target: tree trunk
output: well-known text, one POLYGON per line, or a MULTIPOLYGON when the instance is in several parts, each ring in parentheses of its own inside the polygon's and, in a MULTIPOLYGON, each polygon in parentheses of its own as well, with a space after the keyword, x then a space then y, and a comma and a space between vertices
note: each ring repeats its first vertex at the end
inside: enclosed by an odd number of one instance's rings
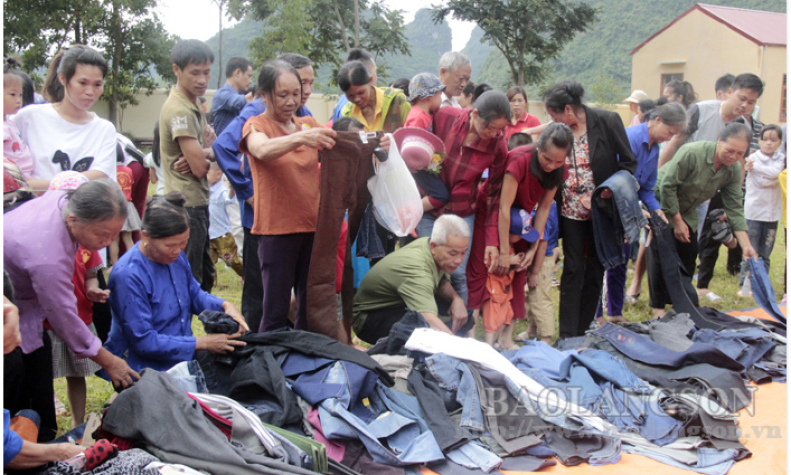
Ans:
POLYGON ((217 89, 221 88, 221 82, 223 74, 222 52, 223 44, 223 31, 222 22, 223 6, 224 0, 218 0, 219 12, 219 37, 218 60, 218 68, 217 89))
POLYGON ((341 37, 347 53, 351 48, 348 40, 346 28, 342 18, 338 4, 337 0, 333 2, 340 28, 341 37))
POLYGON ((359 0, 354 0, 354 25, 355 45, 354 43, 355 48, 360 48, 360 19, 359 4, 359 0))
POLYGON ((518 72, 518 78, 517 85, 522 86, 522 87, 525 85, 524 70, 520 65, 518 72))
POLYGON ((111 86, 112 90, 109 102, 109 121, 115 126, 117 131, 121 132, 121 124, 119 120, 118 107, 118 88, 120 84, 120 64, 123 51, 123 36, 121 28, 120 7, 120 0, 112 0, 113 9, 112 18, 113 51, 112 52, 112 81, 111 86))

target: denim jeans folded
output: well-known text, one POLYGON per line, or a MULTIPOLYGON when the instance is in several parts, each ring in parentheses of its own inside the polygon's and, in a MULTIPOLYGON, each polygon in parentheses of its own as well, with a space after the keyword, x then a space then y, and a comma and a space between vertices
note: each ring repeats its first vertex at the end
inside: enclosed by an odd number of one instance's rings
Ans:
POLYGON ((637 192, 639 185, 633 175, 627 171, 621 170, 614 174, 595 189, 592 196, 593 205, 591 209, 596 248, 599 258, 605 269, 609 270, 624 264, 628 261, 629 253, 623 246, 624 242, 633 242, 639 239, 640 230, 648 224, 642 212, 637 192), (604 199, 600 196, 605 189, 612 191, 612 199, 604 199))
POLYGON ((654 342, 645 336, 636 334, 611 323, 607 323, 603 326, 590 332, 606 339, 617 349, 631 358, 650 365, 677 368, 703 362, 720 367, 737 371, 744 371, 744 366, 731 358, 717 348, 707 344, 695 343, 686 351, 680 352, 670 350, 654 342))
POLYGON ((477 386, 469 368, 464 362, 442 353, 438 353, 425 359, 426 368, 442 389, 449 392, 462 409, 461 426, 476 431, 485 431, 485 425, 477 386))
POLYGON ((700 330, 693 335, 693 341, 707 343, 716 346, 729 356, 743 364, 745 368, 749 368, 762 359, 768 353, 773 350, 776 345, 768 336, 768 334, 764 332, 760 335, 747 334, 740 331, 729 332, 725 331, 721 332, 716 332, 712 330, 700 330))

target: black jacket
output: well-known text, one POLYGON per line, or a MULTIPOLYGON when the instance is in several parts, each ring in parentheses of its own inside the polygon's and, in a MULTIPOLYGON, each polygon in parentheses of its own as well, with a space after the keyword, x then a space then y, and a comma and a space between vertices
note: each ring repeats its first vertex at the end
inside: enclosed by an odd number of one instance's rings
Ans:
MULTIPOLYGON (((596 188, 619 170, 625 170, 632 174, 636 171, 637 161, 634 156, 620 115, 614 112, 583 106, 586 116, 586 121, 589 149, 590 162, 596 188)), ((556 198, 559 214, 562 207, 562 199, 563 187, 559 186, 556 198)))

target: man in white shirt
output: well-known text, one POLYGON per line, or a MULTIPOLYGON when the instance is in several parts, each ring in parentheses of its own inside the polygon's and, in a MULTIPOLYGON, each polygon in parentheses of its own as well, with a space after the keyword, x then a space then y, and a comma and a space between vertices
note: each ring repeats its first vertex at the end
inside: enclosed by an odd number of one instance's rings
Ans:
POLYGON ((439 74, 440 80, 445 87, 442 97, 442 102, 441 107, 449 106, 460 107, 456 97, 460 95, 471 78, 472 69, 469 57, 461 53, 453 51, 450 51, 443 54, 439 62, 439 74))

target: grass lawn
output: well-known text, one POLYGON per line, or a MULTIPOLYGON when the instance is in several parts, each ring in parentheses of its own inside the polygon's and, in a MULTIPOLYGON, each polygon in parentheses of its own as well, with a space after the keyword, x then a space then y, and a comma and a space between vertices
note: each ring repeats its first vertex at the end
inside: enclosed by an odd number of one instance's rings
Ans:
MULTIPOLYGON (((701 303, 723 311, 747 308, 757 306, 753 299, 739 298, 737 294, 738 286, 738 276, 734 277, 726 273, 727 250, 722 246, 714 276, 709 289, 722 297, 722 301, 712 304, 705 302, 701 303)), ((242 288, 241 279, 233 270, 221 263, 217 267, 219 282, 219 287, 212 292, 224 299, 232 302, 240 309, 242 288)), ((778 302, 782 299, 784 266, 786 259, 786 250, 783 232, 779 232, 771 258, 772 264, 770 272, 770 279, 777 295, 778 302)), ((113 392, 112 385, 96 377, 89 377, 88 382, 88 397, 86 413, 100 412, 104 403, 113 392)), ((636 305, 625 305, 624 316, 633 321, 642 321, 650 318, 651 311, 648 305, 648 289, 647 278, 643 278, 643 293, 636 305)), ((55 390, 58 396, 68 407, 65 378, 55 380, 55 390)), ((71 427, 71 420, 69 415, 58 417, 59 435, 71 427)), ((559 287, 553 287, 551 291, 555 316, 558 311, 559 287)), ((193 317, 192 329, 196 335, 204 335, 203 328, 197 317, 193 317)), ((515 334, 525 330, 527 324, 523 321, 518 321, 515 334)), ((478 325, 478 339, 483 339, 482 325, 478 325)), ((627 285, 631 282, 632 274, 627 276, 627 285)), ((149 192, 153 192, 153 185, 149 192)))

